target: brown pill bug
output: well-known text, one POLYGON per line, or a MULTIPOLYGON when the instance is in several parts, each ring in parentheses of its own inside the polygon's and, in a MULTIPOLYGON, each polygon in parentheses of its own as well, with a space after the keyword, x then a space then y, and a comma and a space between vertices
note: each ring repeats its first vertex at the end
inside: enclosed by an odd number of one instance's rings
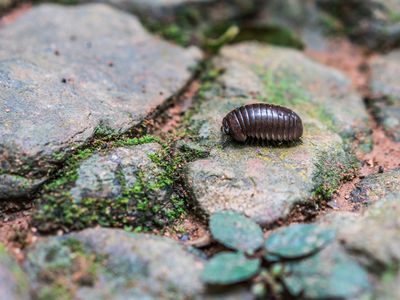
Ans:
POLYGON ((244 142, 249 139, 253 139, 262 141, 285 142, 297 141, 303 135, 303 126, 300 117, 293 111, 284 107, 270 104, 260 103, 241 106, 233 110, 226 115, 223 120, 222 123, 221 131, 230 136, 235 140, 240 142, 244 142))

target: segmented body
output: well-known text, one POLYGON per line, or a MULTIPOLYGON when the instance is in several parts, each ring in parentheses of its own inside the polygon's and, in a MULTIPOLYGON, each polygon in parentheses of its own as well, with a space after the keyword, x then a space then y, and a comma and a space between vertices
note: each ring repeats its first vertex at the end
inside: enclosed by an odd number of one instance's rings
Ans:
POLYGON ((250 138, 269 141, 288 142, 297 140, 303 135, 303 127, 301 119, 294 111, 284 107, 270 104, 260 103, 242 106, 233 110, 226 115, 223 121, 222 131, 231 136, 238 141, 243 142, 250 138))

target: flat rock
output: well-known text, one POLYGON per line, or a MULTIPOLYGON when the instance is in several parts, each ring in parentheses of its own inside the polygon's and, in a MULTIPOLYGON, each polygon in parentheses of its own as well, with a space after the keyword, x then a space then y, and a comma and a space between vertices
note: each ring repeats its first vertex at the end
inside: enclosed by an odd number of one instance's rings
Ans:
POLYGON ((355 202, 372 203, 380 200, 391 195, 400 195, 400 169, 395 169, 390 171, 382 173, 368 175, 358 183, 354 190, 351 192, 351 196, 350 201, 355 202))
POLYGON ((400 210, 400 196, 398 193, 397 196, 392 196, 387 199, 383 199, 371 206, 365 213, 363 217, 354 220, 352 224, 341 229, 338 234, 339 239, 343 242, 345 247, 352 253, 365 265, 376 272, 386 271, 391 272, 395 270, 394 266, 397 266, 400 260, 400 254, 398 250, 400 247, 400 224, 399 220, 400 210))
POLYGON ((131 233, 116 229, 93 228, 60 237, 50 237, 39 242, 28 249, 27 258, 24 266, 32 283, 32 291, 34 296, 43 299, 58 299, 61 295, 70 299, 208 299, 224 299, 229 300, 244 299, 248 300, 253 299, 250 292, 242 287, 233 288, 224 292, 208 290, 201 279, 204 261, 174 240, 163 237, 147 234, 131 233), (60 285, 58 280, 62 280, 62 285, 60 285))
POLYGON ((330 197, 342 178, 354 172, 355 164, 343 146, 343 140, 340 135, 351 136, 364 131, 367 116, 360 96, 352 90, 350 82, 344 75, 333 69, 321 65, 307 58, 300 52, 284 48, 264 46, 256 43, 245 43, 223 48, 220 56, 214 60, 214 68, 222 72, 219 78, 215 80, 211 89, 204 93, 203 100, 192 116, 190 128, 200 143, 211 150, 208 158, 195 161, 188 165, 185 174, 187 183, 196 201, 204 213, 209 214, 222 210, 233 210, 251 217, 261 224, 266 224, 286 216, 295 203, 309 201, 314 195, 322 195, 325 199, 330 197), (238 106, 261 101, 283 105, 293 109, 301 116, 305 129, 302 142, 291 146, 259 147, 228 142, 223 149, 223 137, 220 130, 222 118, 232 109, 238 106))
POLYGON ((372 104, 376 115, 379 122, 384 128, 390 137, 392 137, 395 141, 400 142, 400 51, 396 50, 386 55, 380 56, 373 59, 370 64, 370 88, 373 100, 372 104))
POLYGON ((54 299, 60 289, 71 299, 167 299, 177 299, 190 298, 203 292, 204 288, 200 278, 202 267, 202 261, 194 255, 188 252, 176 242, 166 238, 144 234, 134 234, 115 229, 101 229, 89 229, 61 237, 52 237, 38 243, 29 250, 25 266, 32 283, 34 295, 54 299), (57 279, 62 279, 63 286, 57 284, 57 279))
POLYGON ((29 292, 29 288, 27 278, 18 265, 17 262, 8 255, 3 245, 0 244, 0 299, 15 300, 21 300, 30 299, 29 292))
POLYGON ((95 134, 119 134, 138 125, 168 99, 182 89, 191 77, 202 55, 196 48, 184 49, 149 35, 135 17, 101 4, 67 7, 47 4, 37 6, 10 25, 0 29, 0 128, 0 200, 25 197, 46 179, 49 173, 56 168, 56 164, 63 160, 70 150, 85 143, 95 134))
POLYGON ((45 191, 39 202, 38 209, 33 216, 34 224, 39 230, 46 231, 62 228, 68 231, 72 229, 82 229, 97 224, 116 227, 131 226, 136 227, 140 226, 149 227, 159 226, 168 222, 183 204, 177 202, 177 196, 173 194, 171 183, 165 181, 165 170, 152 160, 152 157, 157 155, 162 148, 157 142, 138 145, 119 147, 106 151, 98 151, 77 164, 77 170, 71 169, 65 170, 66 175, 43 187, 45 191))
POLYGON ((350 2, 345 0, 318 0, 319 6, 342 21, 344 25, 345 32, 351 36, 353 40, 373 49, 379 48, 383 49, 395 46, 400 42, 400 0, 376 0, 354 1, 350 2))
POLYGON ((327 27, 328 21, 331 26, 335 26, 335 22, 334 18, 319 8, 316 0, 307 1, 285 0, 272 0, 264 2, 257 17, 250 21, 251 26, 260 33, 259 38, 265 37, 267 42, 287 46, 300 47, 305 46, 314 50, 326 50, 328 46, 328 37, 326 34, 327 30, 332 29, 327 27))

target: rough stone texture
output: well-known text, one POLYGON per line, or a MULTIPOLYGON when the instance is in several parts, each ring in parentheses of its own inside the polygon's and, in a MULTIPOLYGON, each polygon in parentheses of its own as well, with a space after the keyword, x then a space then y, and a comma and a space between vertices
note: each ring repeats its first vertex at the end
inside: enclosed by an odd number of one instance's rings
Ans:
POLYGON ((388 300, 399 299, 400 297, 400 274, 394 276, 389 274, 388 278, 381 283, 377 289, 375 293, 375 298, 373 299, 388 300))
POLYGON ((264 2, 260 14, 250 23, 256 28, 261 28, 270 29, 270 32, 275 30, 277 35, 276 42, 283 42, 282 37, 290 35, 299 40, 300 43, 315 50, 326 50, 327 44, 327 36, 323 34, 328 30, 333 28, 328 28, 328 21, 330 26, 335 26, 335 20, 329 15, 319 9, 315 0, 308 1, 288 0, 269 0, 264 2))
MULTIPOLYGON (((144 184, 149 185, 156 182, 158 176, 162 171, 157 165, 153 163, 149 157, 150 154, 154 154, 161 149, 161 145, 154 143, 150 143, 131 147, 125 147, 117 148, 105 154, 96 154, 83 162, 80 166, 78 172, 78 178, 70 192, 74 202, 78 202, 85 198, 94 198, 99 200, 103 199, 116 198, 122 195, 124 189, 130 190, 134 187, 138 179, 138 173, 142 171, 144 184)), ((164 198, 166 191, 157 191, 161 194, 153 195, 160 200, 164 198)))
POLYGON ((51 237, 36 244, 28 250, 25 268, 30 277, 33 289, 33 294, 44 299, 59 299, 60 294, 68 299, 208 299, 252 299, 251 294, 244 288, 235 288, 223 293, 207 291, 205 286, 201 280, 201 274, 203 267, 203 261, 175 241, 167 238, 146 234, 135 234, 116 229, 95 228, 59 237, 51 237), (57 284, 57 280, 62 278, 62 285, 57 284))
POLYGON ((339 231, 339 238, 347 249, 357 257, 360 261, 371 269, 377 271, 392 271, 397 270, 400 265, 400 233, 400 194, 385 199, 382 199, 367 210, 363 217, 356 220, 350 226, 344 227, 339 231))
POLYGON ((374 108, 377 118, 387 132, 395 141, 400 142, 400 51, 398 50, 385 55, 373 59, 370 65, 370 88, 373 100, 372 104, 374 108))
POLYGON ((395 46, 400 43, 400 0, 366 0, 362 1, 356 0, 318 0, 319 5, 327 11, 343 21, 345 28, 345 32, 349 34, 355 40, 371 48, 382 48, 395 46))
POLYGON ((62 237, 53 237, 37 244, 29 250, 26 263, 26 269, 30 277, 35 295, 42 295, 46 293, 53 296, 56 291, 57 277, 63 278, 63 283, 66 294, 72 299, 181 299, 199 295, 204 289, 200 276, 202 268, 202 261, 195 256, 187 252, 175 241, 160 237, 143 234, 135 234, 113 229, 87 229, 87 230, 62 237))
POLYGON ((27 279, 25 275, 21 270, 17 263, 7 254, 5 249, 0 243, 0 299, 19 300, 30 299, 29 292, 28 283, 27 279))
POLYGON ((65 176, 57 179, 44 187, 45 192, 42 196, 33 217, 33 221, 38 230, 47 231, 63 228, 68 231, 72 229, 82 229, 97 224, 114 227, 132 226, 136 227, 143 226, 150 228, 168 223, 170 219, 178 217, 183 205, 173 193, 169 179, 165 177, 165 170, 152 160, 152 157, 157 156, 162 147, 157 143, 147 143, 147 144, 119 147, 103 152, 96 152, 76 165, 77 170, 71 169, 64 170, 65 176))
POLYGON ((350 200, 354 202, 372 203, 380 200, 386 197, 391 195, 398 196, 400 195, 400 169, 394 169, 394 170, 383 173, 369 175, 360 181, 357 185, 355 189, 351 192, 351 196, 350 200))
POLYGON ((136 18, 102 4, 73 7, 64 7, 53 5, 41 5, 32 9, 12 24, 0 30, 0 175, 0 199, 24 197, 46 178, 48 174, 70 149, 85 142, 96 133, 121 133, 137 125, 165 101, 180 90, 190 78, 201 56, 197 49, 184 49, 151 36, 145 31, 136 18))
POLYGON ((226 209, 233 210, 244 214, 263 224, 269 223, 287 215, 294 203, 309 200, 319 190, 319 186, 331 185, 330 176, 339 174, 347 167, 344 161, 347 154, 343 149, 343 141, 337 133, 348 135, 364 130, 366 115, 361 98, 351 89, 349 81, 339 72, 313 62, 297 51, 275 47, 262 46, 256 43, 245 43, 223 48, 221 56, 214 61, 215 68, 223 70, 216 87, 206 93, 205 98, 193 116, 191 129, 195 131, 200 143, 211 148, 210 157, 189 164, 186 171, 186 180, 201 209, 207 214, 226 209), (288 106, 298 112, 303 120, 305 131, 302 143, 285 147, 260 147, 227 143, 225 148, 221 147, 222 136, 220 131, 221 121, 225 114, 237 106, 258 101, 264 101, 288 106), (331 170, 327 172, 324 162, 331 162, 331 170))

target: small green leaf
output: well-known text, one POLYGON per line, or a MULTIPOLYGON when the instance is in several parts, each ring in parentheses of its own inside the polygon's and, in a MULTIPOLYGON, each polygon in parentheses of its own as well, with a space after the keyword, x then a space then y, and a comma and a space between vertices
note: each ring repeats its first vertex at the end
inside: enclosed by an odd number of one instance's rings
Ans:
POLYGON ((260 266, 260 259, 248 259, 241 253, 228 253, 224 252, 216 255, 208 261, 203 272, 202 277, 204 282, 211 284, 216 284, 225 285, 232 284, 244 281, 251 278, 259 272, 260 266))
POLYGON ((288 273, 281 276, 287 289, 293 296, 297 296, 301 293, 304 298, 311 299, 351 299, 356 298, 361 295, 367 294, 371 287, 369 282, 367 272, 337 245, 333 245, 326 248, 315 255, 299 261, 286 262, 285 270, 288 273))
POLYGON ((265 259, 270 260, 271 257, 278 256, 286 258, 296 258, 308 255, 316 252, 331 242, 332 242, 335 236, 335 232, 330 229, 323 228, 313 224, 294 224, 287 227, 279 229, 270 235, 265 243, 266 254, 265 255, 265 259))
POLYGON ((213 214, 210 218, 210 229, 214 239, 229 248, 250 253, 250 254, 262 246, 263 240, 263 234, 261 228, 252 220, 244 216, 231 211, 224 211, 213 214))

